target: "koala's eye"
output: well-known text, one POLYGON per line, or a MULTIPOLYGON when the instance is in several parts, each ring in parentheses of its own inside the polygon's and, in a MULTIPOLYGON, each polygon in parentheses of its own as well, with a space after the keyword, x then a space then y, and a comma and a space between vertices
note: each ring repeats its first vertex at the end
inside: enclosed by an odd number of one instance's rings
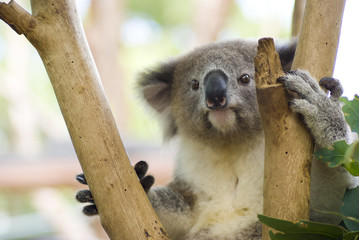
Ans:
POLYGON ((238 83, 246 84, 250 82, 250 76, 248 74, 245 74, 241 75, 238 79, 238 83))
POLYGON ((199 88, 199 82, 197 80, 193 79, 191 82, 191 87, 193 91, 194 89, 196 92, 199 88))

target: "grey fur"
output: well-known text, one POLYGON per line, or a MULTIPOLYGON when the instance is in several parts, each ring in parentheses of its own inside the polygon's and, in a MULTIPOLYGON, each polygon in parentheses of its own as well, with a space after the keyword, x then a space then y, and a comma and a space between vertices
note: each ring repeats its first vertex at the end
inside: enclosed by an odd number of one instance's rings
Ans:
MULTIPOLYGON (((144 73, 139 80, 139 86, 145 99, 162 117, 165 123, 164 133, 167 138, 178 137, 180 146, 175 169, 175 178, 168 186, 150 189, 148 196, 171 238, 181 240, 185 239, 252 240, 260 239, 260 230, 256 216, 261 211, 263 171, 263 133, 257 104, 254 80, 254 65, 253 61, 257 51, 257 41, 240 40, 207 45, 159 66, 155 70, 144 73), (213 70, 219 70, 227 75, 227 107, 219 111, 212 111, 206 107, 205 94, 203 82, 206 75, 213 70), (237 81, 244 74, 249 74, 250 82, 237 81), (199 88, 191 89, 192 80, 199 81, 199 88)), ((305 121, 318 145, 327 146, 338 139, 346 139, 348 134, 338 98, 340 94, 338 82, 328 80, 322 84, 331 87, 332 97, 329 99, 307 72, 300 71, 289 73, 281 80, 288 90, 296 92, 301 98, 292 100, 293 109, 303 115, 305 121)), ((342 170, 328 170, 319 163, 314 163, 312 172, 317 175, 312 178, 312 205, 316 208, 327 210, 337 210, 341 203, 341 193, 354 181, 342 170)), ((295 43, 291 42, 278 48, 283 67, 287 70, 290 68, 295 50, 295 43)), ((337 221, 332 219, 327 219, 320 214, 313 214, 315 220, 337 221)))
POLYGON ((323 86, 327 86, 331 92, 331 96, 329 99, 326 93, 322 90, 316 80, 312 78, 308 72, 299 70, 285 76, 281 81, 289 91, 293 91, 299 95, 302 99, 294 99, 291 101, 291 105, 295 111, 303 115, 304 116, 304 120, 311 132, 315 140, 318 147, 325 147, 330 146, 330 144, 336 141, 345 139, 348 140, 347 124, 346 123, 341 109, 342 105, 339 99, 343 91, 340 83, 338 80, 331 78, 325 78, 322 82, 323 86))

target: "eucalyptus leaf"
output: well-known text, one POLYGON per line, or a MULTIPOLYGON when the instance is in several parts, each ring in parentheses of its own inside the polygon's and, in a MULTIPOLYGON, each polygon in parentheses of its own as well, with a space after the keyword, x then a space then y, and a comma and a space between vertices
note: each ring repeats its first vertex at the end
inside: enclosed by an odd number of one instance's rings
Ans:
POLYGON ((330 236, 323 234, 305 233, 272 233, 271 235, 270 233, 271 240, 337 240, 339 239, 332 236, 330 236))
POLYGON ((340 100, 345 103, 345 104, 342 109, 344 113, 346 121, 347 121, 352 130, 353 131, 358 133, 359 131, 359 99, 358 95, 355 95, 353 100, 349 100, 345 97, 342 97, 340 100))
POLYGON ((343 240, 359 240, 359 231, 355 231, 357 232, 349 232, 345 234, 344 233, 343 240))
POLYGON ((345 164, 344 166, 351 175, 355 176, 359 176, 359 163, 355 161, 351 161, 351 162, 345 164))
MULTIPOLYGON (((312 235, 314 236, 319 235, 328 237, 324 239, 340 239, 346 231, 342 227, 334 225, 329 224, 306 221, 293 222, 269 217, 262 215, 258 215, 259 221, 276 230, 286 234, 290 234, 292 236, 302 234, 307 234, 306 236, 312 235)), ((276 238, 279 239, 286 239, 284 238, 276 238)), ((300 238, 303 239, 310 239, 308 238, 300 238)), ((295 237, 290 239, 296 239, 295 237)), ((272 233, 276 236, 277 234, 272 233)), ((282 237, 284 236, 279 236, 282 237)), ((312 238, 315 239, 317 238, 312 238)))
MULTIPOLYGON (((347 189, 346 193, 345 194, 343 200, 344 203, 340 210, 340 213, 345 216, 350 217, 357 219, 359 219, 359 187, 358 187, 351 189, 347 189)), ((356 221, 346 218, 343 219, 345 225, 348 230, 353 231, 359 231, 359 220, 356 221)))
POLYGON ((317 158, 324 162, 328 164, 329 167, 336 167, 341 165, 344 163, 344 159, 346 151, 349 147, 345 140, 343 140, 334 143, 332 149, 326 148, 320 149, 316 152, 314 153, 317 158))
POLYGON ((351 174, 355 176, 359 176, 359 142, 357 141, 355 142, 354 142, 347 148, 344 156, 343 163, 344 166, 351 174))
POLYGON ((356 142, 356 143, 352 156, 353 160, 359 163, 359 142, 356 142))

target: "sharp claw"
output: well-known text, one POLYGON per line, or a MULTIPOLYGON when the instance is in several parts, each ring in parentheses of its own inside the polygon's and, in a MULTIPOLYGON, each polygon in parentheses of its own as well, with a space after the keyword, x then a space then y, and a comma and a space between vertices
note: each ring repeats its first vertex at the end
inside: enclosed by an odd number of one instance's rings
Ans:
POLYGON ((288 74, 296 74, 297 72, 297 70, 291 70, 286 73, 288 74))
POLYGON ((87 205, 89 206, 85 206, 83 209, 83 213, 88 216, 90 216, 97 215, 98 213, 98 211, 96 205, 87 205))
POLYGON ((330 91, 332 97, 337 98, 341 97, 343 93, 343 88, 339 81, 340 80, 338 80, 334 78, 328 77, 323 77, 319 82, 320 86, 321 86, 330 91))
POLYGON ((146 174, 148 170, 148 164, 144 161, 140 161, 135 164, 134 168, 139 179, 142 180, 146 174))
POLYGON ((286 79, 286 77, 282 76, 284 77, 281 77, 277 78, 276 82, 279 83, 284 83, 286 79))
POLYGON ((140 181, 140 182, 145 192, 148 193, 148 192, 154 183, 155 180, 153 176, 149 175, 145 177, 140 181))
POLYGON ((89 202, 94 202, 93 196, 92 195, 90 191, 88 190, 82 190, 78 192, 77 191, 76 197, 77 201, 82 202, 80 203, 89 202))
POLYGON ((87 182, 85 177, 83 173, 82 174, 78 174, 76 177, 76 180, 82 184, 87 185, 87 182))

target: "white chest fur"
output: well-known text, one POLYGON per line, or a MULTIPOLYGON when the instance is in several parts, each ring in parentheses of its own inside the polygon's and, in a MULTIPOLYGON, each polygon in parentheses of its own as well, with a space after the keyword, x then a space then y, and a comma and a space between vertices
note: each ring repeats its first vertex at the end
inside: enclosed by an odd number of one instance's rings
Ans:
POLYGON ((197 197, 197 202, 194 211, 193 217, 194 225, 191 231, 195 232, 201 229, 210 229, 213 231, 224 234, 247 227, 251 224, 256 221, 258 213, 262 211, 263 166, 264 158, 263 153, 264 141, 260 138, 245 146, 233 145, 226 148, 214 149, 202 144, 186 140, 181 143, 180 149, 187 149, 178 155, 176 170, 176 175, 193 186, 193 190, 197 197))

